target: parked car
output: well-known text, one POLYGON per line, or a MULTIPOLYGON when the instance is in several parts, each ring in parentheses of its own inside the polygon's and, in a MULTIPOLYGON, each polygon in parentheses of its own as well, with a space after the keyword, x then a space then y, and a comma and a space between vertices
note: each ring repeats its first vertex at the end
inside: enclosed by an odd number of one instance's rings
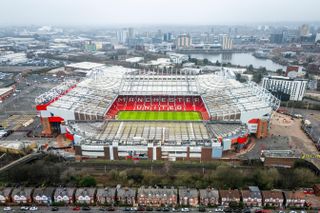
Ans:
POLYGON ((9 207, 4 207, 4 209, 2 210, 7 211, 11 211, 12 210, 11 207, 7 206, 9 207))
POLYGON ((146 206, 146 211, 153 211, 153 208, 149 206, 147 208, 146 206))
POLYGON ((200 206, 198 210, 200 211, 198 212, 205 212, 206 211, 205 207, 201 206, 200 206))
POLYGON ((139 206, 137 210, 138 211, 145 211, 145 208, 141 206, 139 206))
POLYGON ((57 207, 53 207, 52 206, 51 211, 59 211, 59 208, 57 207))
POLYGON ((115 207, 111 206, 107 208, 107 211, 115 211, 116 210, 115 207))
POLYGON ((213 210, 216 212, 223 212, 224 211, 224 207, 220 206, 219 206, 213 210))
POLYGON ((80 211, 80 207, 78 206, 76 206, 71 209, 74 211, 80 211))
POLYGON ((162 208, 162 211, 165 212, 169 212, 170 210, 170 208, 169 207, 166 207, 162 208))
POLYGON ((182 207, 181 212, 189 212, 190 211, 189 208, 183 208, 182 207))
POLYGON ((21 205, 20 210, 29 210, 29 207, 27 206, 22 206, 21 205))
POLYGON ((28 209, 31 211, 37 211, 38 209, 38 207, 34 206, 33 206, 28 209))
POLYGON ((88 206, 84 206, 83 208, 82 206, 82 210, 87 211, 91 210, 92 209, 88 206))

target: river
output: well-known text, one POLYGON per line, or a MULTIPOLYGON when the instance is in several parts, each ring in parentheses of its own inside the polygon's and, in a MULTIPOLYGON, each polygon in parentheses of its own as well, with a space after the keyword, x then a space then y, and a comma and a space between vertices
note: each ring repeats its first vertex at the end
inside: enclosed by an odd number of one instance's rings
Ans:
POLYGON ((251 65, 252 64, 254 68, 264 67, 268 70, 272 71, 276 71, 278 69, 282 69, 284 72, 286 69, 286 67, 282 65, 273 62, 272 60, 268 59, 259 59, 255 57, 250 53, 229 53, 227 54, 191 54, 192 59, 193 58, 202 59, 206 58, 212 62, 214 63, 218 60, 220 62, 225 63, 229 63, 229 62, 234 65, 247 66, 251 65))

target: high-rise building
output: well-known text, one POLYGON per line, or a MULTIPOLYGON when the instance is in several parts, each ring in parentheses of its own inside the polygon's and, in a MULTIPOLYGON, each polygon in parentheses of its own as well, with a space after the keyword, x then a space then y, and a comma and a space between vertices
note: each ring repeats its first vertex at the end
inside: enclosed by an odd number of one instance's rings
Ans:
POLYGON ((190 35, 184 34, 183 35, 179 35, 176 41, 176 44, 178 49, 181 48, 189 48, 191 45, 191 39, 190 35))
POLYGON ((320 44, 320 33, 317 33, 315 39, 315 43, 319 42, 320 44))
POLYGON ((118 42, 123 44, 126 43, 129 33, 127 29, 124 29, 117 31, 117 40, 118 42))
POLYGON ((288 77, 278 76, 271 76, 263 78, 262 85, 264 88, 268 90, 275 96, 279 99, 285 101, 291 100, 294 101, 302 101, 303 97, 304 97, 308 82, 308 80, 302 79, 293 79, 288 77))
POLYGON ((169 33, 164 33, 163 38, 163 40, 167 42, 172 40, 172 33, 168 32, 169 33))
POLYGON ((270 35, 270 43, 281 44, 283 41, 283 33, 274 33, 270 35))
POLYGON ((299 29, 299 32, 300 36, 308 36, 309 34, 309 26, 307 24, 303 24, 299 29))
POLYGON ((222 39, 222 49, 225 50, 231 50, 233 47, 233 42, 231 38, 229 36, 225 35, 224 35, 222 39))
POLYGON ((135 33, 134 28, 128 28, 128 38, 132 39, 133 37, 134 39, 135 33))

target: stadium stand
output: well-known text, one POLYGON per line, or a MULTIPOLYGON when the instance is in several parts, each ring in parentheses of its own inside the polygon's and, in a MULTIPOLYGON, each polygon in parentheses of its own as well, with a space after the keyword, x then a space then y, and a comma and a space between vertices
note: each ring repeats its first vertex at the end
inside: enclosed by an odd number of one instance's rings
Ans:
POLYGON ((118 96, 113 103, 107 113, 107 118, 115 118, 119 111, 196 111, 201 113, 203 120, 209 120, 209 116, 207 112, 206 108, 202 99, 200 96, 118 96))

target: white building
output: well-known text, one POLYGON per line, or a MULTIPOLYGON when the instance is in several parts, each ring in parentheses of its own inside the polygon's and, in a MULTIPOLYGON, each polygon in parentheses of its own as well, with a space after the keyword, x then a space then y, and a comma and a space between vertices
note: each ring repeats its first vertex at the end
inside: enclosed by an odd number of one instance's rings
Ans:
POLYGON ((122 44, 126 43, 128 36, 129 33, 127 29, 124 29, 117 31, 116 35, 117 39, 118 42, 122 44))
POLYGON ((303 79, 292 79, 288 77, 276 76, 271 76, 263 78, 262 85, 265 89, 269 90, 275 96, 281 100, 288 101, 286 100, 298 101, 302 101, 303 97, 304 97, 308 81, 309 80, 303 79))
POLYGON ((133 58, 129 58, 125 60, 126 62, 131 63, 138 63, 143 61, 144 59, 144 57, 131 57, 133 58))
POLYGON ((176 64, 181 64, 183 62, 188 61, 188 56, 183 54, 173 53, 171 52, 166 54, 169 55, 171 62, 175 63, 176 64))
POLYGON ((233 42, 231 38, 229 36, 225 35, 224 34, 222 41, 222 49, 225 50, 229 50, 233 48, 233 42))

